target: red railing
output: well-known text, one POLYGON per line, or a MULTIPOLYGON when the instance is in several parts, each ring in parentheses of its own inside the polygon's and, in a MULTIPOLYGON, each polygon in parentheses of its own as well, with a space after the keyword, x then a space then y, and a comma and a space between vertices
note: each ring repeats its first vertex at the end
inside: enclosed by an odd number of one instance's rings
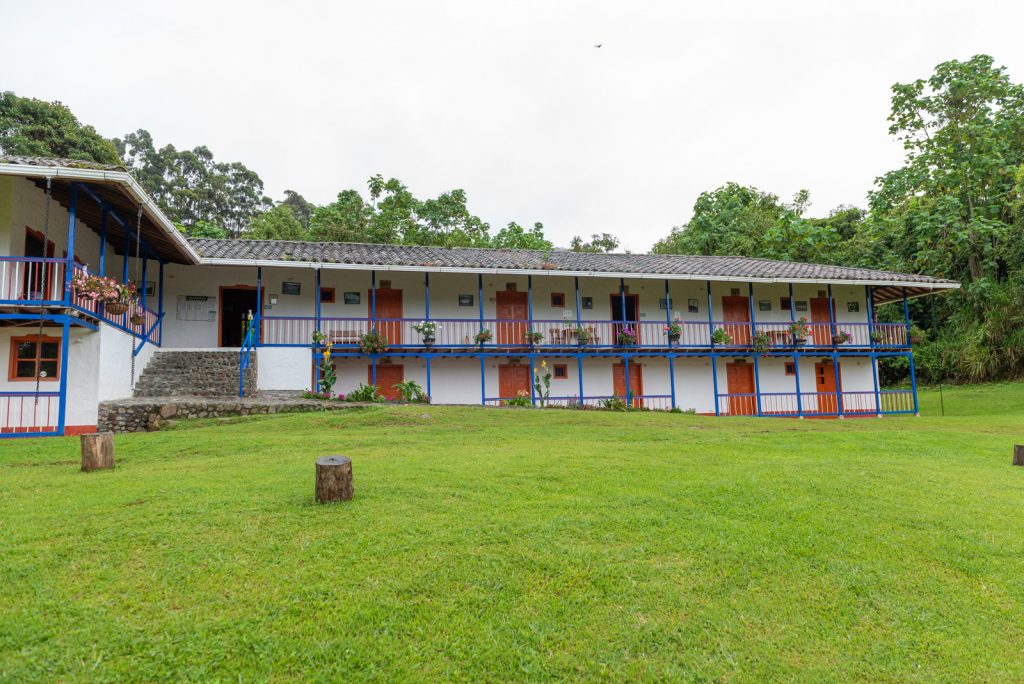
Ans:
POLYGON ((0 392, 0 434, 37 433, 55 433, 59 422, 59 412, 60 400, 58 392, 0 392))

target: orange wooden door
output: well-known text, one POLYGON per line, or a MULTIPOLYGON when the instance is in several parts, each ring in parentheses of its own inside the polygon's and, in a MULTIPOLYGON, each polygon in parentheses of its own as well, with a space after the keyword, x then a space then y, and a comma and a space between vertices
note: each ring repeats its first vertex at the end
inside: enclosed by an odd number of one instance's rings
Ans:
POLYGON ((749 302, 746 296, 722 296, 724 330, 731 336, 734 345, 747 345, 751 344, 750 313, 749 302))
POLYGON ((521 365, 500 365, 498 368, 499 382, 499 395, 501 399, 506 400, 516 398, 522 391, 525 397, 530 395, 530 382, 531 382, 529 366, 521 365))
MULTIPOLYGON (((400 393, 393 387, 404 380, 404 366, 401 364, 378 364, 376 370, 376 386, 378 389, 378 395, 382 396, 391 401, 400 399, 400 393)), ((368 379, 367 384, 373 384, 373 368, 371 364, 368 368, 368 379)))
POLYGON ((525 336, 528 324, 528 296, 526 292, 510 291, 497 291, 496 296, 496 325, 495 335, 496 343, 500 345, 521 345, 527 342, 525 336))
MULTIPOLYGON (((376 289, 376 316, 378 320, 376 328, 380 335, 386 339, 389 345, 402 345, 402 323, 399 319, 403 318, 403 300, 402 289, 376 289)), ((371 290, 368 300, 369 313, 372 317, 373 305, 373 294, 371 290)))
MULTIPOLYGON (((832 361, 823 361, 815 364, 815 374, 818 410, 822 413, 838 413, 838 398, 836 384, 836 372, 832 361)), ((841 391, 841 364, 840 366, 840 393, 841 391)))
POLYGON ((812 326, 812 340, 815 345, 831 345, 831 325, 826 325, 831 322, 829 299, 826 297, 817 297, 810 300, 811 318, 811 322, 819 325, 812 326))
POLYGON ((729 396, 729 412, 733 415, 755 415, 757 404, 755 393, 756 388, 753 365, 744 363, 728 363, 727 368, 727 384, 729 396))
MULTIPOLYGON (((629 375, 630 395, 632 398, 632 405, 636 407, 643 407, 643 389, 642 368, 639 364, 631 363, 629 367, 629 375)), ((626 396, 625 369, 625 365, 620 363, 613 365, 613 392, 615 396, 625 400, 626 396)))

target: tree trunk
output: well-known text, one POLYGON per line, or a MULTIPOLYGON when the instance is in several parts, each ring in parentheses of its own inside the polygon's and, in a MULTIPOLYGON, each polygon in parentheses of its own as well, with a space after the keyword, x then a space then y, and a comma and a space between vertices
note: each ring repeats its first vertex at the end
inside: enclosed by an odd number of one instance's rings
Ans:
POLYGON ((1013 453, 1013 465, 1018 466, 1024 466, 1024 445, 1015 445, 1013 453))
POLYGON ((353 482, 352 464, 350 458, 335 455, 319 458, 316 462, 316 502, 325 503, 351 499, 354 493, 353 482))
POLYGON ((102 469, 114 469, 114 456, 113 433, 108 433, 81 434, 81 471, 86 472, 102 469))

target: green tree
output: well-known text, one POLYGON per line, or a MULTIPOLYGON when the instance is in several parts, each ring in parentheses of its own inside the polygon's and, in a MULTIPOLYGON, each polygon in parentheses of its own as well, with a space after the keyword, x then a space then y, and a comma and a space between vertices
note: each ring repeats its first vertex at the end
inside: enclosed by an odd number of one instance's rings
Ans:
POLYGON ((585 241, 579 236, 574 236, 570 242, 570 250, 578 252, 586 252, 609 253, 614 252, 620 244, 618 239, 609 233, 602 233, 600 234, 591 234, 591 241, 585 241))
POLYGON ((9 91, 0 93, 0 154, 11 155, 53 157, 118 165, 122 163, 115 146, 108 140, 99 135, 93 127, 81 124, 68 107, 59 102, 48 102, 32 98, 20 97, 9 91))
POLYGON ((296 217, 291 206, 281 203, 255 217, 251 222, 248 229, 241 234, 241 239, 264 240, 306 240, 306 230, 303 225, 296 217))
POLYGON ((308 235, 310 240, 329 242, 370 242, 369 231, 373 209, 367 204, 356 190, 345 190, 340 192, 334 202, 316 208, 311 219, 308 235))
POLYGON ((313 203, 309 202, 300 194, 292 190, 285 190, 284 195, 284 199, 278 204, 287 206, 291 208, 296 219, 299 220, 305 229, 309 229, 311 220, 316 207, 313 203))
POLYGON ((227 231, 221 227, 211 222, 204 221, 200 221, 193 225, 188 227, 181 224, 175 224, 179 231, 189 237, 200 238, 206 238, 225 239, 229 237, 227 231))
POLYGON ((496 248, 515 249, 526 249, 546 251, 553 249, 553 243, 545 238, 542 223, 536 222, 531 230, 526 230, 515 222, 510 222, 506 227, 501 229, 491 240, 491 246, 496 248))

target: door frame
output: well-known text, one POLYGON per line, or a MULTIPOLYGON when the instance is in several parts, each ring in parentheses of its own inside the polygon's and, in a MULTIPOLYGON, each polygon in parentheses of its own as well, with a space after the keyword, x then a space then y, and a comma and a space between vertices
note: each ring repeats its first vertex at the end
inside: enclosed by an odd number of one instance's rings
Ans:
POLYGON ((502 346, 521 345, 526 345, 525 334, 528 328, 529 320, 529 293, 510 290, 498 290, 495 294, 495 343, 502 346), (527 316, 523 318, 501 318, 500 313, 500 308, 503 304, 500 299, 510 295, 522 296, 523 304, 512 304, 507 306, 523 306, 527 311, 527 316), (511 331, 514 339, 501 341, 502 332, 511 331), (501 321, 507 321, 513 325, 498 327, 501 321), (516 341, 515 334, 521 327, 522 333, 516 341))
MULTIPOLYGON (((826 413, 826 411, 821 411, 821 394, 831 397, 828 401, 836 401, 836 405, 832 407, 827 413, 840 413, 840 408, 843 406, 842 401, 842 369, 841 362, 836 364, 830 359, 815 362, 815 389, 819 413, 826 413), (827 392, 822 392, 818 389, 817 382, 819 368, 827 368, 826 374, 834 386, 836 382, 837 369, 838 371, 838 386, 827 392)), ((845 414, 845 407, 843 411, 845 414)))
POLYGON ((626 293, 614 292, 609 295, 610 299, 611 323, 625 323, 630 322, 639 324, 640 315, 639 294, 626 292, 626 293), (622 296, 633 302, 635 314, 635 319, 627 321, 620 321, 615 319, 616 309, 621 316, 621 307, 616 307, 613 299, 622 296))
POLYGON ((530 375, 529 366, 521 364, 515 364, 507 363, 497 365, 498 371, 498 393, 499 399, 507 400, 515 397, 503 397, 501 389, 501 376, 503 370, 511 368, 520 368, 525 369, 526 382, 526 386, 525 388, 528 393, 531 391, 531 381, 532 379, 530 375))
MULTIPOLYGON (((633 406, 642 407, 644 403, 642 398, 644 394, 642 364, 638 362, 630 362, 629 367, 629 384, 632 384, 634 376, 637 380, 638 390, 634 395, 633 406)), ((619 397, 615 386, 616 368, 623 368, 622 374, 623 382, 626 385, 625 362, 612 363, 613 382, 612 393, 613 397, 619 397)), ((628 395, 631 388, 628 385, 625 387, 628 405, 628 395)))
MULTIPOLYGON (((218 301, 217 332, 218 347, 223 347, 223 290, 257 290, 255 285, 238 285, 222 285, 218 287, 218 301)), ((258 296, 257 306, 262 302, 265 294, 265 286, 260 288, 258 296)), ((260 333, 262 337, 263 318, 260 311, 256 311, 256 315, 260 325, 260 333)))
MULTIPOLYGON (((379 383, 381 368, 400 368, 402 376, 400 382, 404 382, 405 378, 405 363, 376 363, 376 369, 377 379, 379 383)), ((367 364, 367 385, 373 384, 374 364, 367 364)), ((394 391, 393 388, 389 388, 377 384, 378 391, 378 395, 387 398, 387 391, 394 391)), ((387 399, 390 401, 394 401, 394 399, 387 399)))
POLYGON ((757 415, 757 379, 754 365, 749 363, 733 361, 726 363, 726 375, 727 393, 729 396, 729 415, 757 415), (749 369, 750 388, 750 392, 734 392, 730 380, 730 368, 744 368, 749 369), (749 413, 744 410, 744 412, 734 412, 733 407, 737 405, 745 409, 748 403, 752 409, 749 413), (741 394, 746 395, 753 394, 753 397, 747 396, 731 396, 735 394, 741 394))

